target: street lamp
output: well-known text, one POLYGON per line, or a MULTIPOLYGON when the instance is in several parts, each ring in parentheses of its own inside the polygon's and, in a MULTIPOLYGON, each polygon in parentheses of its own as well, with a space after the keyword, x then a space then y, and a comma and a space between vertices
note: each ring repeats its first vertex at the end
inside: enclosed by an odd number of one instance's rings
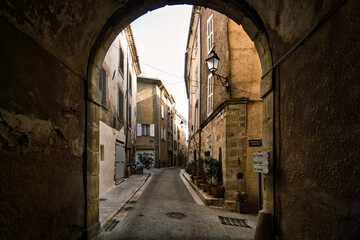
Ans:
POLYGON ((228 79, 227 77, 223 77, 215 73, 217 71, 219 62, 220 60, 218 56, 214 50, 213 49, 210 53, 210 57, 206 59, 206 62, 209 70, 212 74, 213 76, 217 76, 218 80, 222 83, 223 86, 227 88, 228 91, 229 87, 228 79))

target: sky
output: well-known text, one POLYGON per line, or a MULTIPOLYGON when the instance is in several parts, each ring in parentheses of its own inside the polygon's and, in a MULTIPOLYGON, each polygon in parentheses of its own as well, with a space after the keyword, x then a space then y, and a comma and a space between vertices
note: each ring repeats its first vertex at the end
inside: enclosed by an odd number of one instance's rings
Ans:
POLYGON ((186 93, 184 78, 184 67, 185 55, 192 5, 177 5, 175 6, 168 6, 149 12, 132 22, 131 25, 140 62, 142 76, 160 79, 162 81, 169 93, 173 95, 176 103, 176 109, 188 120, 188 101, 186 93))

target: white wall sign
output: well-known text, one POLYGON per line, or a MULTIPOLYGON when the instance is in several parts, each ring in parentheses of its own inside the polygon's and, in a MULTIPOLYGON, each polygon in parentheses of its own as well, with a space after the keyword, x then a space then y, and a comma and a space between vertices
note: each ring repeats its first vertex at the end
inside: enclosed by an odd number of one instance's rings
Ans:
POLYGON ((256 153, 253 153, 253 171, 263 173, 268 173, 269 171, 270 153, 268 152, 260 152, 256 153))

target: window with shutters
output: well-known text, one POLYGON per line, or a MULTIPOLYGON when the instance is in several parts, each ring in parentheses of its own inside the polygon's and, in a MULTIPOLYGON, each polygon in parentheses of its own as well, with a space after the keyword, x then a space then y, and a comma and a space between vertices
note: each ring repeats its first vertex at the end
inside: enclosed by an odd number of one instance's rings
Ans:
POLYGON ((161 139, 164 140, 166 139, 165 135, 166 133, 165 128, 161 127, 161 139))
POLYGON ((124 59, 125 61, 124 54, 123 50, 120 45, 119 52, 119 63, 118 70, 123 76, 124 72, 124 59))
POLYGON ((106 102, 106 84, 107 86, 106 81, 106 72, 104 68, 101 68, 100 73, 100 81, 99 85, 101 92, 101 96, 102 104, 105 104, 106 102))
POLYGON ((141 127, 141 136, 150 136, 150 125, 146 124, 142 124, 141 127))
POLYGON ((208 77, 207 86, 207 115, 209 116, 213 111, 213 93, 214 83, 214 79, 211 73, 208 77))
POLYGON ((118 90, 118 114, 120 118, 120 119, 124 119, 124 95, 120 88, 118 90))
POLYGON ((208 18, 207 23, 207 46, 208 54, 210 53, 214 46, 213 28, 213 14, 210 14, 212 15, 208 18))

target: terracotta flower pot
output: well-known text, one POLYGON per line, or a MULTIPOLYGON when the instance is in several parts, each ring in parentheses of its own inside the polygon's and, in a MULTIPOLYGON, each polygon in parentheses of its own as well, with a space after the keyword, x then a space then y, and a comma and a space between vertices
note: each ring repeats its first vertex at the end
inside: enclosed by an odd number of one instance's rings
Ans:
POLYGON ((195 181, 201 178, 201 176, 195 176, 197 175, 193 176, 193 177, 195 181))
POLYGON ((213 194, 211 192, 211 188, 210 184, 206 184, 206 192, 208 192, 208 194, 213 194))
POLYGON ((223 198, 225 189, 224 188, 223 186, 212 186, 211 188, 211 192, 215 198, 223 198))
POLYGON ((245 214, 245 213, 249 213, 250 212, 249 209, 250 205, 249 202, 245 201, 243 202, 239 202, 239 212, 245 214))

